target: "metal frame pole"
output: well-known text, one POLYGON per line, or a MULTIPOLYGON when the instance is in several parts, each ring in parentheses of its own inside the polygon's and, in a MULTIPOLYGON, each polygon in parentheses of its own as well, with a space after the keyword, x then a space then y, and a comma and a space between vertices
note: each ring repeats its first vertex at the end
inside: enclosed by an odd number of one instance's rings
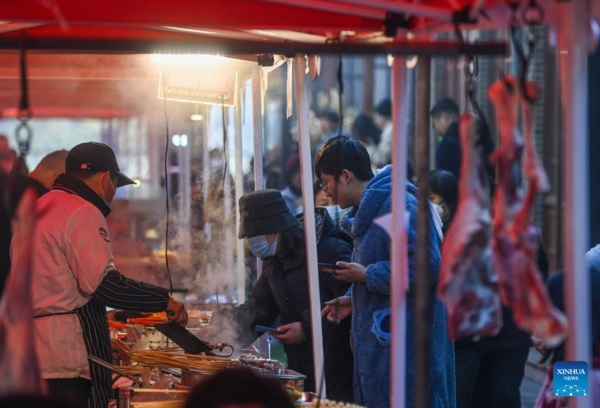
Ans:
POLYGON ((417 77, 416 132, 417 160, 418 194, 417 244, 416 259, 416 267, 417 271, 415 287, 415 339, 416 351, 415 360, 416 372, 415 407, 421 407, 425 408, 430 406, 429 396, 430 384, 429 368, 430 364, 430 343, 431 299, 429 245, 429 230, 430 210, 428 197, 429 193, 429 175, 430 167, 429 154, 430 142, 429 138, 430 120, 429 116, 431 85, 431 57, 422 55, 419 59, 417 70, 417 77))
MULTIPOLYGON (((234 138, 235 148, 235 210, 235 214, 236 224, 239 228, 240 222, 239 201, 243 193, 243 186, 242 139, 242 110, 241 108, 243 92, 238 88, 238 96, 234 107, 235 119, 235 134, 234 138)), ((245 275, 245 264, 244 243, 244 239, 237 239, 236 252, 237 292, 238 305, 244 304, 246 298, 245 289, 246 282, 245 275)), ((243 81, 241 86, 243 87, 243 81)))
MULTIPOLYGON (((306 247, 306 257, 308 272, 312 333, 313 352, 315 376, 315 383, 318 389, 322 383, 324 358, 322 325, 321 320, 321 306, 319 278, 317 259, 317 250, 315 216, 311 151, 309 129, 309 110, 306 80, 306 62, 304 54, 297 54, 294 58, 294 72, 296 92, 296 109, 302 180, 302 192, 304 211, 304 227, 306 247)), ((326 397, 326 387, 322 386, 321 397, 326 397)))
MULTIPOLYGON (((252 98, 253 120, 253 142, 255 191, 264 189, 263 164, 263 141, 262 118, 261 68, 254 68, 252 74, 252 98)), ((262 335, 259 340, 259 350, 262 355, 270 355, 267 340, 267 335, 262 335)), ((262 271, 262 262, 260 258, 256 258, 257 277, 260 278, 262 271)))
MULTIPOLYGON (((182 196, 183 207, 180 215, 181 225, 182 229, 191 235, 192 233, 191 211, 192 205, 192 192, 190 180, 191 170, 191 137, 184 133, 187 136, 188 144, 180 147, 181 152, 180 157, 180 177, 182 189, 180 193, 182 196)), ((184 243, 179 245, 186 251, 191 251, 192 245, 192 239, 187 239, 184 243)))
POLYGON ((391 258, 392 262, 391 279, 391 321, 392 333, 391 356, 392 356, 390 374, 391 408, 401 408, 405 407, 406 379, 406 297, 408 289, 408 249, 406 217, 406 187, 405 182, 407 174, 407 150, 406 117, 403 113, 406 111, 407 104, 406 95, 406 57, 395 56, 392 71, 392 96, 393 100, 392 109, 393 128, 392 159, 392 229, 391 258))
MULTIPOLYGON (((566 347, 566 356, 568 361, 586 361, 591 369, 591 350, 590 277, 585 261, 585 253, 589 247, 588 154, 587 50, 586 23, 589 17, 586 11, 586 2, 578 0, 560 3, 559 38, 559 58, 562 96, 565 123, 564 164, 565 211, 564 224, 566 252, 565 303, 569 324, 569 332, 566 347)), ((591 387, 588 397, 570 399, 570 407, 585 408, 591 407, 594 400, 591 387)))

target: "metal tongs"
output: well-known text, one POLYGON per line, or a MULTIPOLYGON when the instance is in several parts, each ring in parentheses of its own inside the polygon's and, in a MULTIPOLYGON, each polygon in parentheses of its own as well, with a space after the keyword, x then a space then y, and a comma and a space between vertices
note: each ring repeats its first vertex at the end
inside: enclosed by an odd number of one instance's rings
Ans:
POLYGON ((123 372, 117 368, 113 365, 102 360, 92 355, 91 354, 88 358, 90 362, 100 366, 109 370, 118 376, 111 382, 111 386, 122 377, 126 378, 138 384, 142 385, 141 381, 133 378, 129 375, 123 372))

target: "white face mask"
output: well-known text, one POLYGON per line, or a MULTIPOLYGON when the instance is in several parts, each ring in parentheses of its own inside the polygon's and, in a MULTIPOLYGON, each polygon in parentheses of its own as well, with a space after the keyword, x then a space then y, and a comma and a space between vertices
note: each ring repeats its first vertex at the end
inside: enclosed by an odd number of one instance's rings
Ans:
POLYGON ((265 235, 261 235, 257 236, 248 238, 248 242, 249 248, 253 255, 260 258, 265 258, 270 257, 275 255, 277 248, 277 236, 273 243, 271 244, 268 243, 265 235))
MULTIPOLYGON (((107 201, 105 195, 102 183, 102 181, 100 178, 101 193, 102 191, 103 200, 107 206, 111 207, 112 199, 111 201, 107 201)), ((108 177, 109 181, 114 192, 116 192, 116 188, 114 186, 110 177, 109 175, 108 177)))
POLYGON ((331 206, 326 206, 324 207, 327 211, 332 219, 333 219, 335 223, 338 223, 342 215, 343 211, 339 206, 340 205, 329 205, 331 206))
POLYGON ((442 220, 449 212, 448 210, 444 210, 445 204, 446 203, 438 204, 440 205, 433 203, 433 205, 442 220))

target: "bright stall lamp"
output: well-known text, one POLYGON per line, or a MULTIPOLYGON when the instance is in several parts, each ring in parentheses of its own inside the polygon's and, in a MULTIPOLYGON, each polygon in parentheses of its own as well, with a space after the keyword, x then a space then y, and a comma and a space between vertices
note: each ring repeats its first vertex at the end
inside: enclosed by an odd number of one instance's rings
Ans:
POLYGON ((194 121, 202 121, 204 119, 202 115, 198 114, 192 114, 190 117, 191 120, 194 121))
POLYGON ((180 136, 180 146, 182 147, 186 147, 188 144, 188 136, 185 134, 184 134, 180 136))
POLYGON ((173 145, 177 146, 178 148, 181 144, 181 139, 180 135, 176 134, 172 136, 172 141, 173 145))

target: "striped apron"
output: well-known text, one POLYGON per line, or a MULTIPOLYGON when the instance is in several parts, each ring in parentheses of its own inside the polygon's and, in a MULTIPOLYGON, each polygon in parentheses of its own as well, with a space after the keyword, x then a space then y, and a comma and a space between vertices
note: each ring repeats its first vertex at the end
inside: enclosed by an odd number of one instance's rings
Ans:
MULTIPOLYGON (((88 356, 92 355, 112 365, 112 350, 110 341, 108 321, 105 306, 93 299, 83 306, 68 312, 47 314, 34 317, 38 318, 56 315, 76 314, 79 320, 83 330, 83 336, 88 356)), ((88 407, 93 408, 107 408, 112 387, 112 375, 109 370, 96 364, 89 362, 89 366, 92 385, 92 391, 88 403, 88 407)))

